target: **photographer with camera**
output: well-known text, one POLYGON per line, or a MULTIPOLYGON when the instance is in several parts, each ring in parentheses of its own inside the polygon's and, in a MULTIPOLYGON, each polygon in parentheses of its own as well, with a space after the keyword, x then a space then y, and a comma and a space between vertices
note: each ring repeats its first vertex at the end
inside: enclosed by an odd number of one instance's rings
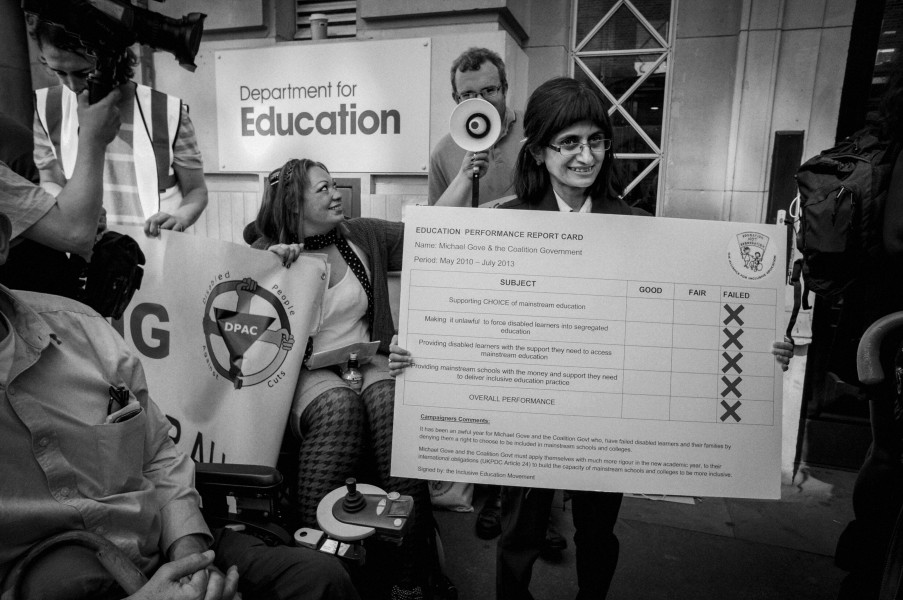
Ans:
MULTIPOLYGON (((121 94, 118 104, 123 125, 108 147, 103 174, 103 201, 109 224, 114 231, 117 225, 143 225, 147 235, 157 236, 161 229, 184 230, 196 221, 207 205, 207 190, 203 173, 203 163, 187 108, 179 99, 129 80, 119 87, 121 94)), ((74 108, 79 93, 86 89, 91 74, 95 71, 96 61, 93 45, 103 43, 81 37, 58 24, 37 16, 30 23, 30 34, 36 41, 40 50, 40 61, 55 74, 61 85, 37 90, 35 94, 36 108, 34 123, 35 161, 43 184, 63 186, 70 177, 78 153, 79 117, 74 108)), ((126 50, 125 77, 131 77, 136 60, 130 50, 126 50)))

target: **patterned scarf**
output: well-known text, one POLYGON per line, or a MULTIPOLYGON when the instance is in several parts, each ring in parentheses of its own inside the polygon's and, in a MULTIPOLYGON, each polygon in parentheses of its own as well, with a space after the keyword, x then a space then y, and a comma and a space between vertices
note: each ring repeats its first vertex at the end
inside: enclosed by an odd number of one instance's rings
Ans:
MULTIPOLYGON (((366 315, 368 327, 372 332, 374 316, 374 300, 372 286, 362 262, 344 237, 340 235, 337 227, 326 234, 305 237, 303 242, 305 250, 319 250, 334 244, 342 257, 359 281, 366 295, 368 304, 366 315)), ((312 351, 312 340, 309 339, 303 363, 306 363, 312 351)))

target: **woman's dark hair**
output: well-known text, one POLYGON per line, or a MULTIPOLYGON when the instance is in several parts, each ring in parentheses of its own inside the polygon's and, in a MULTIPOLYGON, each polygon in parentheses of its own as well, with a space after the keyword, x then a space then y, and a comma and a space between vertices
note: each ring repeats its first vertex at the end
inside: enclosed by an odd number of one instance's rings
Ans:
MULTIPOLYGON (((88 49, 81 39, 58 24, 37 17, 29 19, 28 32, 42 50, 46 43, 63 51, 68 51, 93 60, 88 49)), ((137 57, 131 48, 126 48, 124 55, 120 57, 122 64, 121 73, 130 79, 134 76, 135 67, 137 63, 137 57)))
MULTIPOLYGON (((537 164, 533 153, 542 151, 561 130, 583 121, 591 122, 600 127, 606 139, 612 139, 613 132, 604 97, 598 89, 584 82, 565 77, 558 77, 545 82, 531 94, 524 115, 524 127, 525 139, 519 152, 515 169, 515 189, 517 197, 529 204, 539 204, 551 183, 550 176, 544 164, 537 164)), ((587 189, 587 195, 599 200, 617 196, 613 183, 614 148, 606 152, 600 172, 592 186, 587 189)))
POLYGON ((262 202, 255 221, 257 232, 275 243, 298 243, 298 224, 303 208, 304 191, 310 183, 308 173, 311 168, 318 167, 329 172, 324 164, 308 159, 291 159, 282 166, 269 174, 265 183, 262 202))

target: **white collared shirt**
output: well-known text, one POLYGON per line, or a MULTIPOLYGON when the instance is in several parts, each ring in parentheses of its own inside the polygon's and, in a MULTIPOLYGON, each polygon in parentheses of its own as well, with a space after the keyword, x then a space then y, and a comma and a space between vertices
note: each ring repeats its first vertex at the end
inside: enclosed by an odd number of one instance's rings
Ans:
POLYGON ((166 558, 164 552, 176 539, 193 533, 212 540, 199 509, 200 498, 193 486, 194 462, 175 447, 169 435, 172 424, 148 395, 146 379, 138 357, 127 349, 124 340, 101 315, 74 301, 56 296, 20 291, 14 294, 0 285, 0 309, 10 322, 15 340, 11 377, 0 391, 0 501, 0 522, 17 524, 4 530, 0 551, 0 581, 24 550, 60 531, 79 530, 95 531, 111 540, 145 573, 151 573, 166 558), (117 424, 106 424, 111 385, 124 385, 143 408, 138 416, 117 424))
POLYGON ((580 209, 575 211, 553 190, 560 212, 572 212, 589 213, 592 209, 592 199, 588 196, 580 209))

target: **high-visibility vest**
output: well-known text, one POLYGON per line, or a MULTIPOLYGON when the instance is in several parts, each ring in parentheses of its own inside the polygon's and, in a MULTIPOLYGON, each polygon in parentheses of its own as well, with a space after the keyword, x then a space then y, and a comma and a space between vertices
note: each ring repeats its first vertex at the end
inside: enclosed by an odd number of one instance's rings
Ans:
MULTIPOLYGON (((172 165, 173 159, 173 150, 180 122, 181 99, 136 83, 134 115, 141 117, 141 123, 133 126, 133 158, 140 201, 146 219, 160 210, 173 211, 181 204, 182 197, 172 165)), ((78 103, 76 94, 63 85, 35 90, 35 104, 38 117, 52 143, 54 154, 68 180, 71 176, 77 156, 78 124, 77 108, 78 103)))

